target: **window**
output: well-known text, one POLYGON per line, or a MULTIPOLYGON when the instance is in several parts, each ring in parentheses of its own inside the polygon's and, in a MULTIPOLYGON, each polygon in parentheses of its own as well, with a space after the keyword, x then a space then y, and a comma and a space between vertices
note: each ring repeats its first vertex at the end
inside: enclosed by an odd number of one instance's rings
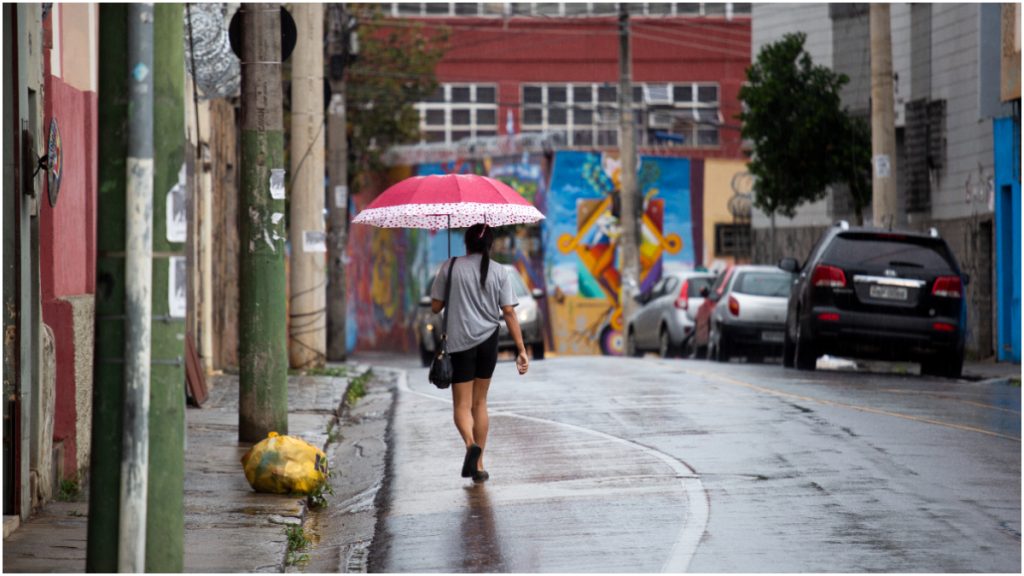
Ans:
MULTIPOLYGON (((604 17, 616 15, 620 4, 611 2, 509 3, 439 2, 422 2, 418 3, 393 3, 386 5, 392 16, 409 17, 478 17, 482 16, 495 17, 515 16, 522 17, 604 17)), ((735 15, 749 16, 751 12, 751 3, 652 3, 630 2, 625 5, 631 15, 643 17, 677 17, 681 16, 702 17, 729 17, 735 15)))
MULTIPOLYGON (((598 84, 527 84, 522 86, 522 99, 521 128, 523 132, 553 132, 565 134, 567 145, 576 147, 617 146, 619 116, 618 85, 603 83, 598 84)), ((720 145, 720 129, 719 86, 711 83, 638 83, 633 86, 633 109, 637 130, 637 144, 642 145, 658 145, 696 147, 716 147, 720 145)))
POLYGON ((415 104, 420 116, 421 141, 431 143, 445 143, 452 144, 466 138, 494 136, 497 132, 497 90, 495 85, 459 84, 443 84, 427 100, 415 104))
POLYGON ((725 256, 744 257, 751 255, 751 233, 749 224, 715 224, 715 253, 719 256, 725 256))

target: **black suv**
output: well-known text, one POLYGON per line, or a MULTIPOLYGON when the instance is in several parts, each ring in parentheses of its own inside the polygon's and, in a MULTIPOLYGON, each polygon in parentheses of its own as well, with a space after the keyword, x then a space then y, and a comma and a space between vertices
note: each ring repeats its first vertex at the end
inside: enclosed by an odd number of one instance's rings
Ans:
POLYGON ((851 228, 843 221, 822 234, 803 267, 794 258, 783 258, 777 265, 784 270, 799 274, 793 285, 788 304, 784 346, 784 366, 813 371, 818 355, 829 354, 838 356, 921 362, 922 374, 958 377, 962 368, 966 327, 965 286, 970 279, 960 269, 946 242, 932 229, 930 234, 863 228, 851 228))

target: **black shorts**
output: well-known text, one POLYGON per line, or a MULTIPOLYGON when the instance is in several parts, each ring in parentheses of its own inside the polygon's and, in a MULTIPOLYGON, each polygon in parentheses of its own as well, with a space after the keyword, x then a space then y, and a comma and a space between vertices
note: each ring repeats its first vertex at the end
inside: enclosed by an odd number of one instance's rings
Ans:
POLYGON ((451 357, 453 368, 453 383, 460 383, 480 379, 491 379, 497 362, 499 329, 497 327, 493 334, 485 341, 467 350, 451 353, 451 357))

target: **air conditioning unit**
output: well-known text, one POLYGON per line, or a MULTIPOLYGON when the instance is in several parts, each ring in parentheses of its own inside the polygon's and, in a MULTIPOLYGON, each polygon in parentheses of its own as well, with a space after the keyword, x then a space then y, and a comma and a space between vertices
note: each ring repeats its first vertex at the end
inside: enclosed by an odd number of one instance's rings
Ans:
POLYGON ((672 128, 675 122, 675 118, 672 113, 659 111, 653 111, 648 114, 648 121, 647 123, 649 128, 662 129, 668 129, 672 128))
POLYGON ((673 104, 671 86, 667 84, 649 84, 644 86, 644 100, 646 104, 673 104))

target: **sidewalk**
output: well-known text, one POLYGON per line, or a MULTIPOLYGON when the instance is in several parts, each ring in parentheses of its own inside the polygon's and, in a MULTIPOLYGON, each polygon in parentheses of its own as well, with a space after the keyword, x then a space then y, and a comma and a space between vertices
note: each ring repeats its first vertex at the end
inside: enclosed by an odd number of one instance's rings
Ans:
POLYGON ((963 368, 963 374, 965 378, 984 381, 999 380, 1011 381, 1015 380, 1019 383, 1021 379, 1021 363, 996 362, 992 359, 978 361, 965 361, 963 368))
MULTIPOLYGON (((240 459, 250 446, 237 440, 238 402, 238 376, 219 376, 211 379, 210 398, 202 409, 189 408, 186 413, 187 423, 185 463, 185 548, 184 571, 189 572, 285 572, 288 547, 285 525, 302 523, 307 511, 305 499, 292 496, 255 493, 245 479, 240 459)), ((4 540, 3 572, 85 572, 88 503, 84 502, 51 502, 4 540)), ((342 415, 341 434, 335 432, 329 437, 336 442, 327 448, 332 452, 345 452, 348 411, 343 404, 349 380, 367 371, 368 367, 349 365, 348 377, 289 376, 289 433, 322 448, 327 447, 331 425, 342 415)), ((335 475, 332 482, 336 492, 348 492, 344 470, 346 463, 331 462, 335 475)), ((351 528, 359 533, 346 535, 349 541, 368 541, 372 536, 373 522, 364 522, 351 528)), ((366 385, 372 390, 384 386, 380 382, 366 385)), ((380 479, 361 478, 360 482, 374 482, 380 479)))

